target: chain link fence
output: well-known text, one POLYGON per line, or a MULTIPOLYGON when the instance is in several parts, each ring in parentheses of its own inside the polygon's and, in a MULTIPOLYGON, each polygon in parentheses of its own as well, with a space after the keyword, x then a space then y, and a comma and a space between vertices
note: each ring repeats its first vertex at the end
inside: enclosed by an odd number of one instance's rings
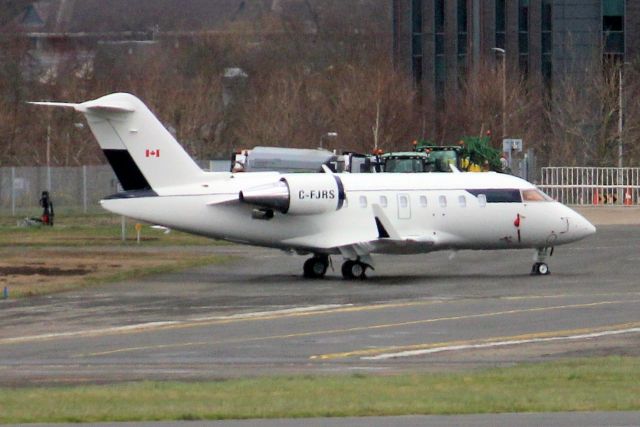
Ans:
MULTIPOLYGON (((7 216, 40 216, 42 210, 39 203, 43 191, 49 191, 56 213, 97 213, 104 212, 98 202, 105 197, 119 191, 117 178, 109 165, 98 166, 62 167, 0 167, 0 215, 7 216)), ((229 160, 212 160, 210 161, 198 161, 199 166, 206 170, 221 171, 229 171, 229 160)))
POLYGON ((56 212, 75 213, 93 213, 102 211, 98 201, 106 196, 117 192, 119 182, 109 165, 97 166, 65 167, 0 167, 0 215, 15 215, 39 216, 41 209, 39 203, 42 191, 49 191, 56 212))

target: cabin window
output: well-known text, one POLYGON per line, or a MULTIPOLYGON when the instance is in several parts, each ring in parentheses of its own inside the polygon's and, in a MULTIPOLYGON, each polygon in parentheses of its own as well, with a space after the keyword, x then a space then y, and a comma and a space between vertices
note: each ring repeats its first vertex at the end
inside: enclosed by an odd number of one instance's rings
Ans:
POLYGON ((463 208, 466 207, 467 203, 466 198, 464 195, 460 195, 459 197, 458 195, 458 200, 459 206, 463 208))
POLYGON ((428 206, 428 201, 426 196, 422 195, 419 199, 420 202, 420 206, 423 207, 423 208, 428 206))
POLYGON ((368 203, 367 198, 366 196, 360 196, 359 199, 360 207, 362 208, 366 208, 368 203))
POLYGON ((387 197, 383 195, 384 196, 380 196, 380 203, 381 207, 382 207, 386 208, 388 205, 388 201, 387 197))
POLYGON ((481 207, 485 207, 487 202, 486 195, 484 194, 478 194, 477 198, 479 203, 480 208, 481 207))
POLYGON ((466 191, 476 197, 480 194, 484 194, 486 197, 486 203, 518 203, 522 202, 522 198, 519 189, 471 189, 466 191))
POLYGON ((522 190, 522 200, 525 202, 539 202, 552 201, 552 199, 540 190, 536 189, 528 189, 526 190, 522 190))
POLYGON ((400 207, 403 208, 407 208, 408 206, 408 197, 405 195, 401 195, 399 198, 400 207))
POLYGON ((447 200, 446 196, 442 195, 440 196, 439 197, 439 203, 440 207, 444 208, 447 207, 447 200))

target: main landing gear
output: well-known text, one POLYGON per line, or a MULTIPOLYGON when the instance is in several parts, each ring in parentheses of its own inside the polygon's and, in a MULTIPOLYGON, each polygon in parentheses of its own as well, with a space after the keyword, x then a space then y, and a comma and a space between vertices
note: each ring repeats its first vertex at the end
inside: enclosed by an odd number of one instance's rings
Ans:
MULTIPOLYGON (((316 279, 320 279, 324 277, 328 268, 330 263, 329 256, 324 254, 315 254, 314 256, 306 260, 303 266, 303 274, 305 278, 316 279)), ((366 270, 373 267, 359 260, 346 260, 343 264, 341 270, 344 279, 348 280, 365 279, 366 277, 366 270)))
POLYGON ((328 268, 329 264, 329 259, 328 255, 320 255, 316 254, 311 258, 306 261, 303 266, 303 274, 305 278, 319 279, 324 277, 328 268))
POLYGON ((549 248, 548 246, 544 248, 538 248, 535 259, 535 262, 532 267, 531 275, 549 275, 550 271, 548 265, 544 262, 547 256, 551 256, 553 253, 553 247, 549 248))
POLYGON ((344 279, 349 280, 361 279, 361 280, 366 278, 366 269, 370 266, 358 260, 346 260, 343 264, 341 269, 342 273, 344 279))

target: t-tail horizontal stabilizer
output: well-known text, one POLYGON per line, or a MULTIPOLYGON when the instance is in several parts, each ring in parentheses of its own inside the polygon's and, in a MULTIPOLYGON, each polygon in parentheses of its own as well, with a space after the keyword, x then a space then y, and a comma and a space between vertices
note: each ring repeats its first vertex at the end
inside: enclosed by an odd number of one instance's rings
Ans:
POLYGON ((153 189, 157 194, 171 193, 170 188, 197 183, 203 180, 204 173, 182 147, 146 106, 135 96, 125 93, 114 93, 97 99, 79 103, 41 102, 31 102, 36 105, 73 108, 84 114, 91 129, 117 176, 125 191, 153 189))

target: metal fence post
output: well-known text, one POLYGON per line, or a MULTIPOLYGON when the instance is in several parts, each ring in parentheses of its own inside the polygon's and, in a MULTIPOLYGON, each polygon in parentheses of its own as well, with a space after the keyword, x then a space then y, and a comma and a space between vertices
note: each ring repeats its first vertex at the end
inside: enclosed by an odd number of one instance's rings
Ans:
POLYGON ((15 176, 15 167, 11 167, 11 198, 12 216, 16 215, 15 209, 16 211, 16 203, 15 176))
POLYGON ((617 167, 617 187, 618 185, 617 194, 617 203, 619 204, 623 204, 624 200, 623 181, 623 170, 620 166, 618 169, 617 167))
POLYGON ((87 214, 88 210, 87 195, 87 166, 83 164, 82 168, 83 184, 83 210, 84 214, 87 214))

